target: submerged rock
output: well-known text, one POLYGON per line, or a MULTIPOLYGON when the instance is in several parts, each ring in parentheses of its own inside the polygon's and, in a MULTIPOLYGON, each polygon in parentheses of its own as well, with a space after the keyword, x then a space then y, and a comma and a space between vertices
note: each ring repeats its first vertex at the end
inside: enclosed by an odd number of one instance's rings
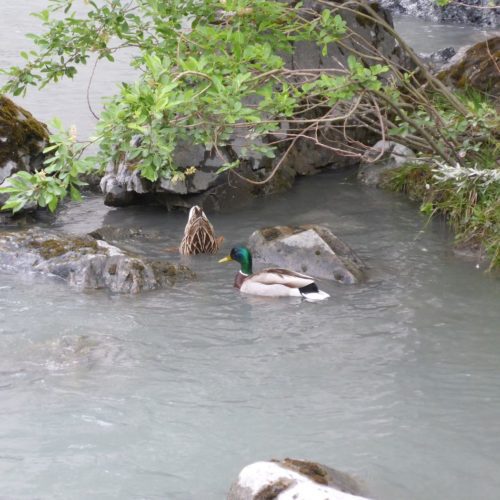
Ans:
MULTIPOLYGON (((205 150, 204 146, 181 142, 174 152, 174 163, 178 169, 186 173, 185 178, 176 182, 166 178, 151 182, 141 178, 133 160, 125 157, 116 163, 109 164, 101 183, 106 205, 119 206, 140 203, 157 203, 171 210, 177 207, 187 208, 197 204, 206 211, 228 210, 246 203, 256 196, 279 192, 290 188, 296 176, 313 174, 326 167, 342 167, 357 164, 359 159, 335 154, 334 149, 345 146, 344 132, 351 135, 354 140, 372 144, 376 139, 372 132, 357 125, 340 132, 335 127, 322 131, 323 140, 330 148, 324 148, 316 143, 315 132, 308 132, 297 140, 283 161, 283 156, 288 148, 284 144, 276 153, 276 158, 270 159, 257 152, 251 154, 244 151, 244 144, 241 137, 232 137, 224 147, 220 147, 217 154, 212 150, 205 150), (281 166, 270 182, 264 185, 258 185, 247 183, 231 173, 216 173, 223 164, 240 160, 239 174, 258 182, 266 179, 279 161, 281 166)), ((373 52, 362 43, 362 38, 372 45, 388 59, 401 63, 400 50, 391 34, 380 26, 370 22, 355 12, 345 11, 341 14, 355 35, 345 38, 343 47, 331 44, 327 54, 322 53, 321 47, 311 42, 297 41, 294 45, 294 53, 285 57, 285 65, 291 69, 302 70, 311 68, 332 69, 346 67, 350 47, 358 54, 367 54, 366 62, 371 61, 373 52)), ((283 138, 291 125, 283 119, 280 134, 253 141, 275 141, 283 138)), ((326 4, 307 0, 304 6, 322 12, 326 4)), ((391 16, 377 5, 376 9, 388 24, 392 24, 391 16)), ((136 136, 132 142, 136 144, 142 139, 136 136)), ((320 112, 317 108, 314 113, 320 112)))
POLYGON ((345 284, 353 284, 361 282, 364 278, 365 265, 349 246, 325 227, 317 225, 301 225, 299 226, 278 226, 263 228, 256 231, 249 237, 249 246, 256 259, 296 271, 308 274, 314 277, 333 280, 345 284))
POLYGON ((146 240, 158 240, 163 239, 160 230, 145 230, 139 227, 120 227, 108 225, 104 225, 88 234, 98 240, 103 240, 109 242, 126 241, 135 239, 146 240))
POLYGON ((134 293, 173 285, 176 281, 192 279, 195 275, 187 267, 173 264, 162 260, 152 260, 147 258, 131 255, 104 241, 95 239, 90 236, 71 236, 51 231, 42 231, 37 228, 21 232, 5 232, 0 235, 0 265, 16 272, 35 272, 60 278, 78 290, 93 289, 107 289, 113 292, 124 293, 134 293))
POLYGON ((369 150, 364 155, 358 173, 358 180, 364 184, 372 186, 379 186, 382 181, 382 177, 385 172, 399 168, 406 163, 415 159, 415 155, 413 151, 407 147, 392 141, 379 141, 369 150))
POLYGON ((497 98, 500 98, 500 76, 499 72, 500 62, 500 36, 494 36, 484 41, 471 46, 466 46, 459 49, 456 55, 452 57, 446 65, 442 67, 437 77, 447 84, 460 88, 472 87, 483 92, 485 92, 497 98))
POLYGON ((357 482, 347 474, 317 463, 287 458, 279 461, 275 460, 263 462, 257 462, 247 466, 240 472, 238 478, 231 486, 228 496, 228 500, 270 500, 274 499, 285 500, 342 500, 367 499, 362 494, 361 488, 357 482))

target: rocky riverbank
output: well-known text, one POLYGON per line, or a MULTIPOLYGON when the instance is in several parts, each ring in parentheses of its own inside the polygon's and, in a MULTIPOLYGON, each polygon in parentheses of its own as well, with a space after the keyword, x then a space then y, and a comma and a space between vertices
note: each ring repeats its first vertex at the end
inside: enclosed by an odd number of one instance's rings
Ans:
POLYGON ((34 273, 63 280, 76 290, 105 289, 117 293, 136 293, 171 286, 180 281, 192 280, 195 276, 186 266, 173 264, 165 260, 155 260, 131 254, 99 238, 100 232, 96 233, 97 239, 89 235, 75 236, 51 230, 34 228, 24 231, 4 232, 0 233, 0 266, 9 272, 20 273, 34 273))
POLYGON ((393 13, 402 14, 430 20, 452 23, 470 24, 487 27, 497 27, 500 23, 500 15, 489 0, 463 0, 459 2, 450 1, 449 5, 439 6, 435 0, 379 0, 382 5, 393 13))

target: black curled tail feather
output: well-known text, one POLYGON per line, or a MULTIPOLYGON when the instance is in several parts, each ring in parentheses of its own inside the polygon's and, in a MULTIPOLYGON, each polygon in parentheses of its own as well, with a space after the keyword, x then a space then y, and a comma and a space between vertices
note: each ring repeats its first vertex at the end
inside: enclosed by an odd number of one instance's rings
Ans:
POLYGON ((303 287, 299 288, 301 295, 306 295, 310 293, 318 293, 319 291, 318 287, 317 287, 316 283, 313 282, 303 287))

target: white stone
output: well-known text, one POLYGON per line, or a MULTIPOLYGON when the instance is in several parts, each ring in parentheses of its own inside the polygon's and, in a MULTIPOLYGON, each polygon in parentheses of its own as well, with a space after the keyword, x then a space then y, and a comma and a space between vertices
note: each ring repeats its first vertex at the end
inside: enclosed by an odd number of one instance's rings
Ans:
POLYGON ((238 486, 243 489, 248 491, 251 495, 255 496, 262 490, 272 484, 284 479, 293 481, 289 488, 279 494, 276 498, 282 500, 366 500, 366 497, 362 497, 346 493, 328 486, 322 485, 315 482, 303 475, 283 467, 276 463, 260 461, 249 465, 242 469, 238 477, 238 486))

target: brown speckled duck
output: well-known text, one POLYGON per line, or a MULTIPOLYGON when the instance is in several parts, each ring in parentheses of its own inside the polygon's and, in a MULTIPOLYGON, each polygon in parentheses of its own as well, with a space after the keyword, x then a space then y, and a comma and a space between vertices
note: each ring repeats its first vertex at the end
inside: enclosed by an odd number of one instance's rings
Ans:
POLYGON ((214 229, 212 225, 201 207, 195 205, 190 210, 187 224, 186 225, 183 238, 180 244, 179 251, 181 255, 194 255, 203 253, 214 254, 218 251, 223 241, 223 236, 216 237, 214 229))

